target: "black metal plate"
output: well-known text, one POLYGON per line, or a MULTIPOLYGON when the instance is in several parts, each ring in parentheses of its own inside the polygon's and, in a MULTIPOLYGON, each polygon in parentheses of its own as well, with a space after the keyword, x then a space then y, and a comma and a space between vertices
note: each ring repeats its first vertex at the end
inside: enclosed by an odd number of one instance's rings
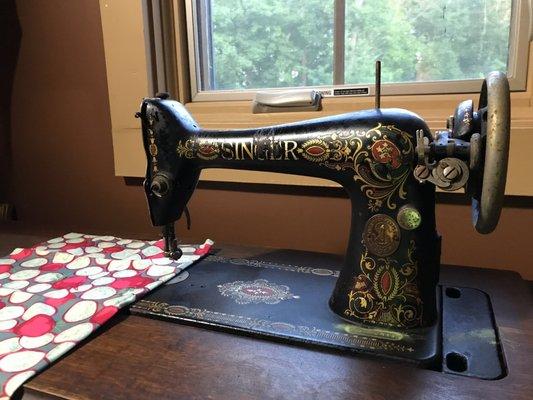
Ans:
POLYGON ((444 372, 457 374, 485 379, 498 379, 504 377, 507 372, 504 360, 503 351, 494 319, 489 296, 480 290, 470 288, 448 287, 442 287, 442 296, 443 311, 442 318, 442 368, 444 372))
MULTIPOLYGON (((376 327, 356 325, 345 321, 330 310, 327 303, 340 270, 329 267, 338 263, 317 262, 318 268, 306 267, 311 259, 295 257, 296 252, 287 252, 285 257, 279 257, 279 251, 274 258, 268 257, 259 260, 239 259, 229 259, 211 255, 189 269, 189 277, 181 282, 158 289, 131 307, 132 313, 238 333, 309 345, 324 346, 341 350, 368 354, 415 363, 423 367, 475 377, 478 369, 472 369, 477 363, 468 362, 468 373, 450 370, 442 356, 440 323, 431 328, 407 331, 401 331, 376 327), (280 264, 279 259, 288 261, 280 264)), ((481 309, 477 303, 479 296, 472 295, 454 299, 453 312, 461 322, 461 330, 469 329, 467 320, 460 310, 470 309, 457 304, 464 300, 474 302, 470 305, 478 312, 488 313, 486 296, 481 309)), ((481 377, 491 380, 501 375, 502 370, 491 363, 488 373, 484 372, 481 377), (495 368, 499 371, 497 376, 490 375, 495 368)), ((464 352, 471 348, 448 347, 445 352, 464 352)), ((474 319, 477 324, 487 322, 487 318, 474 319)), ((453 325, 453 318, 446 318, 447 326, 453 325)), ((474 346, 489 354, 485 346, 474 346)), ((317 256, 317 260, 326 261, 323 255, 317 256)), ((486 329, 494 331, 491 323, 486 329)), ((448 296, 443 296, 447 305, 448 296)), ((469 344, 467 339, 462 344, 469 344)))

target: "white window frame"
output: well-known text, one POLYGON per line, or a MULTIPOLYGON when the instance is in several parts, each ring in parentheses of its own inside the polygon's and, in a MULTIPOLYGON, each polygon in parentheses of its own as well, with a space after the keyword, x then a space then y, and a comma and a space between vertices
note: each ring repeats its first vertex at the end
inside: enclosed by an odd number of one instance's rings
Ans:
MULTIPOLYGON (((302 87, 267 88, 253 89, 204 91, 200 89, 198 84, 199 80, 200 60, 197 44, 201 39, 196 26, 197 0, 185 0, 188 44, 191 99, 194 102, 210 101, 253 100, 257 91, 284 91, 294 89, 302 89, 302 87)), ((512 91, 526 91, 526 86, 528 63, 528 50, 531 33, 530 31, 533 18, 528 11, 531 6, 530 0, 514 0, 512 9, 510 31, 509 59, 507 75, 512 91)), ((382 83, 381 95, 444 94, 459 93, 473 93, 478 92, 482 82, 481 78, 467 80, 433 81, 397 83, 382 83)), ((363 85, 328 85, 308 88, 326 91, 340 88, 369 87, 369 96, 373 96, 375 91, 374 83, 363 85)), ((335 0, 335 16, 337 21, 340 12, 344 11, 345 0, 335 0)), ((343 48, 344 30, 337 29, 342 35, 337 34, 334 46, 338 49, 343 48)), ((334 64, 334 75, 337 77, 344 72, 343 67, 334 64)))

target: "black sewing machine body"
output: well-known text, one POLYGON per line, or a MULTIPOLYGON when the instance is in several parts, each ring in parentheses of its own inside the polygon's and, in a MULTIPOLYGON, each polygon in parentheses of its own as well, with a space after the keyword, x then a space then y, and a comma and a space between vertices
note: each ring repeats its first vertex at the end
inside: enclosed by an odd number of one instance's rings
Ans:
POLYGON ((427 138, 432 136, 424 121, 413 113, 399 109, 368 110, 284 125, 235 131, 202 131, 181 104, 170 100, 152 99, 144 102, 147 120, 153 122, 144 138, 146 150, 154 157, 148 166, 145 188, 150 204, 153 225, 166 225, 181 217, 180 212, 191 196, 202 168, 228 168, 280 172, 324 178, 340 183, 348 193, 352 203, 352 220, 345 265, 330 302, 331 309, 345 318, 371 324, 408 328, 432 325, 436 317, 436 299, 440 245, 435 225, 434 185, 420 185, 412 174, 416 161, 416 132, 422 130, 427 138), (167 176, 171 187, 167 196, 162 198, 152 193, 151 182, 158 176, 167 176), (416 221, 409 225, 409 212, 416 221))
MULTIPOLYGON (((306 326, 309 311, 303 303, 295 309, 284 308, 286 316, 300 314, 296 320, 282 321, 276 326, 261 318, 250 327, 249 321, 271 311, 250 307, 248 316, 239 316, 233 304, 219 305, 224 308, 211 314, 190 307, 197 299, 199 304, 212 304, 212 291, 199 295, 198 289, 181 289, 188 294, 177 306, 185 321, 202 320, 209 326, 228 326, 233 329, 278 337, 286 337, 285 331, 276 330, 282 325, 299 326, 302 334, 294 338, 310 344, 320 331, 326 345, 419 362, 439 370, 492 379, 503 376, 504 366, 488 299, 483 293, 473 289, 439 288, 440 239, 435 224, 435 187, 453 191, 463 187, 472 200, 473 224, 480 233, 490 233, 497 224, 503 200, 508 155, 510 110, 508 82, 503 74, 491 73, 484 82, 477 112, 471 100, 461 103, 447 123, 448 129, 432 134, 420 116, 405 110, 379 108, 282 125, 241 130, 210 131, 201 129, 182 104, 163 96, 143 100, 139 116, 142 121, 144 146, 148 162, 144 186, 153 225, 162 226, 167 256, 174 259, 181 256, 174 233, 174 222, 181 218, 196 187, 202 168, 223 168, 278 172, 323 178, 338 182, 347 192, 351 202, 351 227, 343 269, 333 275, 338 276, 328 306, 337 316, 315 307, 319 319, 316 325, 306 326), (452 338, 468 330, 492 332, 482 340, 473 336, 458 342, 452 338), (331 328, 346 320, 355 325, 344 333, 331 328), (481 315, 471 318, 472 310, 481 310, 481 315)), ((232 282, 245 292, 236 295, 252 296, 252 303, 264 301, 250 294, 284 292, 286 285, 270 287, 266 279, 232 282)), ((227 271, 221 264, 204 262, 196 267, 198 277, 220 289, 227 286, 205 271, 227 271)), ((330 282, 313 281, 319 296, 332 289, 330 282)), ((250 270, 245 268, 235 277, 250 276, 250 270)), ((276 276, 275 279, 290 280, 295 276, 276 276)), ((272 279, 268 272, 257 275, 272 279)))

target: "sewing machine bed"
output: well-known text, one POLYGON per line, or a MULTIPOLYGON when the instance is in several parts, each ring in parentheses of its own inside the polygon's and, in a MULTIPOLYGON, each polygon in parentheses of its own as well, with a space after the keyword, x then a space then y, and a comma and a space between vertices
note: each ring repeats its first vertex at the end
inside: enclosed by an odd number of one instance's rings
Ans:
POLYGON ((438 287, 442 317, 435 326, 423 330, 402 332, 378 327, 355 325, 345 321, 330 310, 327 303, 342 265, 341 258, 325 254, 281 250, 265 253, 253 259, 227 258, 213 254, 183 273, 175 282, 159 289, 132 306, 130 310, 134 314, 219 330, 308 346, 321 346, 363 354, 374 353, 395 360, 401 360, 416 364, 423 368, 484 379, 497 379, 506 375, 503 353, 495 324, 489 297, 481 291, 472 288, 438 287))

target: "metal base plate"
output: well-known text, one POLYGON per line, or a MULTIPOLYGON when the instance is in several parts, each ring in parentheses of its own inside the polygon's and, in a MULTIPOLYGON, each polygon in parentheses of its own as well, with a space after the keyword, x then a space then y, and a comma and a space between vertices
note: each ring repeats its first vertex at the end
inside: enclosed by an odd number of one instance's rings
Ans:
MULTIPOLYGON (((285 258, 278 252, 274 260, 227 259, 219 256, 209 256, 188 270, 189 276, 185 279, 157 290, 131 307, 131 313, 237 333, 304 345, 320 346, 410 362, 429 369, 486 379, 496 379, 505 375, 505 369, 501 354, 501 349, 493 322, 490 301, 484 293, 474 289, 441 287, 442 320, 433 327, 408 331, 358 325, 345 321, 330 310, 327 303, 339 273, 338 269, 316 268, 277 262, 285 258)), ((294 261, 294 257, 288 257, 289 262, 294 261)))
POLYGON ((443 286, 441 291, 442 299, 442 350, 441 363, 443 372, 484 379, 499 379, 504 377, 507 373, 502 347, 493 315, 492 307, 489 296, 478 289, 443 286))

